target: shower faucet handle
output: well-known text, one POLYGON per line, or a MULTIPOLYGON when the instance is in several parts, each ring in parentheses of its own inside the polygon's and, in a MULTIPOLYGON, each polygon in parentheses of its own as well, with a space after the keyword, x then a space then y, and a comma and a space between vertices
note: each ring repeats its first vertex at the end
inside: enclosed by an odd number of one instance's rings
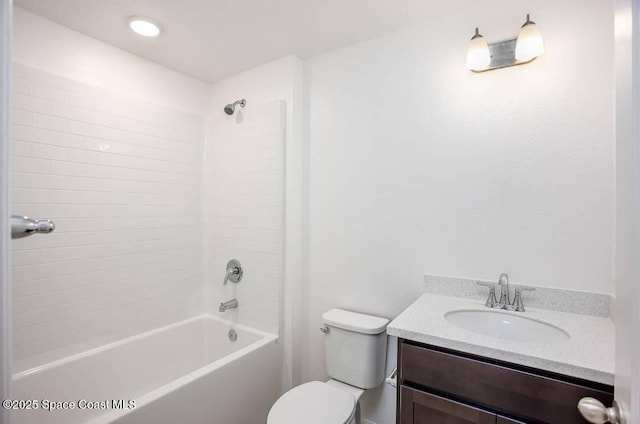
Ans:
POLYGON ((243 271, 242 266, 239 261, 235 259, 231 259, 227 264, 225 277, 223 281, 223 285, 227 285, 228 281, 235 283, 239 283, 241 280, 243 275, 243 271))

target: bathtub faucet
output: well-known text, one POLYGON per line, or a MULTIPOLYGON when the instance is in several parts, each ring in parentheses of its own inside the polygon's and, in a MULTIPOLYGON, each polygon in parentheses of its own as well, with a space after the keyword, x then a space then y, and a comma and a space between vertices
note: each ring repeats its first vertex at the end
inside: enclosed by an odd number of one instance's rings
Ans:
POLYGON ((229 309, 233 309, 238 307, 238 303, 237 299, 232 299, 226 302, 221 302, 219 308, 219 312, 224 312, 228 310, 229 309))

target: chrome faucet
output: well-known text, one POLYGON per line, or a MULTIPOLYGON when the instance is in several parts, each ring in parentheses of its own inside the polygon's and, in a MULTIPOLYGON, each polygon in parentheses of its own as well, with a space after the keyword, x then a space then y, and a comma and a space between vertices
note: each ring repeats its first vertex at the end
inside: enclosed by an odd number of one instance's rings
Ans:
POLYGON ((481 282, 477 282, 478 285, 484 286, 490 289, 488 297, 484 306, 495 309, 502 309, 512 311, 521 312, 525 311, 522 299, 522 291, 534 291, 536 288, 525 286, 516 286, 513 301, 511 299, 510 295, 508 274, 502 272, 496 285, 489 283, 481 282), (500 293, 498 297, 496 295, 496 288, 500 286, 500 293))
POLYGON ((238 303, 237 299, 234 298, 226 302, 221 302, 219 306, 219 312, 224 312, 228 310, 229 309, 234 309, 238 307, 238 303))
POLYGON ((510 304, 509 281, 508 274, 502 272, 499 277, 498 284, 500 288, 500 294, 498 304, 498 306, 505 307, 510 304))

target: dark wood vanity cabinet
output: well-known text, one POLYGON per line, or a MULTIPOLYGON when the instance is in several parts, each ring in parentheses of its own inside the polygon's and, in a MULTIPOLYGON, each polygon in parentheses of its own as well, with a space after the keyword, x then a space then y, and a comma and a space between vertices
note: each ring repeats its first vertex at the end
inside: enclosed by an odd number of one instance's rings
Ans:
POLYGON ((490 412, 423 391, 411 388, 404 385, 400 387, 400 397, 401 401, 400 412, 400 423, 436 423, 459 424, 496 424, 496 414, 490 412))
POLYGON ((613 401, 613 387, 546 372, 464 353, 399 339, 398 350, 398 403, 397 424, 537 424, 586 424, 576 408, 580 398, 588 396, 594 397, 607 404, 613 401))

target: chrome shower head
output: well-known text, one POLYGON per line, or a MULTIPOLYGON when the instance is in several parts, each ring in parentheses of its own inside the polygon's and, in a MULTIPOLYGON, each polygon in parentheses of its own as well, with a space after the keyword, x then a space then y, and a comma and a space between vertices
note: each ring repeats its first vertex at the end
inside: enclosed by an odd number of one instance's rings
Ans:
POLYGON ((241 100, 236 101, 232 104, 225 105, 224 112, 229 115, 233 115, 235 111, 236 106, 238 105, 243 108, 244 108, 246 104, 246 100, 245 99, 241 99, 241 100))

